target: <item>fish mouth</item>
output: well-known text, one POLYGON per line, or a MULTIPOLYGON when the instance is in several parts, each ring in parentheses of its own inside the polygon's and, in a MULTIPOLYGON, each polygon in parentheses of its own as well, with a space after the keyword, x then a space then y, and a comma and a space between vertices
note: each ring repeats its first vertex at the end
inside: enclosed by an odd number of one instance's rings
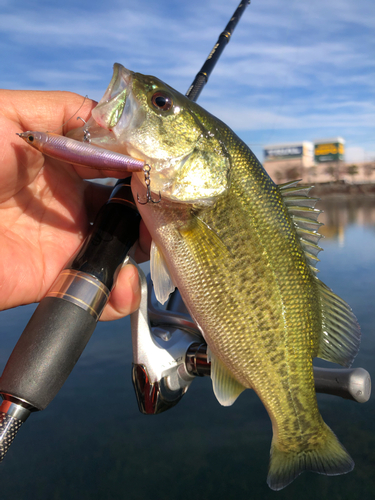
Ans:
POLYGON ((111 131, 115 128, 123 114, 128 101, 127 96, 132 87, 133 73, 120 64, 116 62, 114 65, 112 78, 102 98, 92 112, 92 117, 98 125, 110 131, 111 131))
MULTIPOLYGON (((135 139, 135 133, 147 115, 133 92, 133 84, 138 75, 115 62, 111 80, 103 96, 91 113, 91 117, 84 126, 70 131, 67 136, 79 141, 89 141, 93 145, 127 155, 151 165, 152 170, 151 174, 153 189, 164 191, 171 182, 171 160, 155 158, 148 155, 135 139)), ((144 175, 141 171, 138 175, 143 179, 144 175)))
POLYGON ((92 111, 90 119, 86 122, 84 126, 70 131, 67 135, 71 138, 81 141, 85 141, 89 140, 93 145, 132 156, 136 158, 140 158, 139 152, 131 149, 124 139, 124 132, 131 124, 133 118, 137 110, 137 105, 134 98, 131 94, 134 73, 118 63, 114 63, 113 74, 110 82, 102 98, 97 105, 92 111), (123 140, 119 140, 121 135, 123 140))

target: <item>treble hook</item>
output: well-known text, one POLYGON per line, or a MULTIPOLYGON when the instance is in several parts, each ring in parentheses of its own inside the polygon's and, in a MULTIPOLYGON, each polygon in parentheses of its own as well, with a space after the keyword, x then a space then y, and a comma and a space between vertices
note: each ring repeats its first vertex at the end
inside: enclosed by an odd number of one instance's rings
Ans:
POLYGON ((161 194, 159 190, 159 199, 157 200, 152 199, 151 192, 151 185, 150 187, 151 182, 150 178, 151 166, 147 164, 145 164, 143 169, 145 178, 145 182, 147 190, 146 197, 146 201, 140 201, 140 197, 137 193, 137 199, 138 203, 144 205, 151 202, 152 203, 156 204, 160 202, 161 200, 161 194))

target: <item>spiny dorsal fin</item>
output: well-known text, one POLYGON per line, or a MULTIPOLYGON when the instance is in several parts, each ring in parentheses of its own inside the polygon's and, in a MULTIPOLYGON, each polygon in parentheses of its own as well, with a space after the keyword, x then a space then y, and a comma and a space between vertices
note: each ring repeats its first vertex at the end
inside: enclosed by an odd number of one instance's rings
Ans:
POLYGON ((308 196, 312 186, 298 186, 299 181, 292 181, 278 186, 283 197, 284 201, 295 227, 310 268, 315 275, 318 271, 315 266, 319 260, 317 254, 323 249, 317 245, 322 236, 317 232, 322 224, 316 221, 322 211, 314 208, 316 203, 320 199, 308 196))
POLYGON ((285 192, 287 189, 291 189, 296 187, 301 180, 302 179, 297 179, 299 180, 290 181, 278 185, 279 189, 285 192))
POLYGON ((314 208, 316 203, 320 200, 318 198, 308 197, 307 195, 303 195, 295 196, 287 195, 285 196, 284 197, 284 203, 288 206, 295 205, 301 207, 307 207, 314 208))
POLYGON ((322 334, 318 351, 317 356, 328 361, 340 364, 347 367, 350 367, 359 349, 361 332, 358 322, 349 305, 316 277, 320 296, 322 323, 322 334))
POLYGON ((301 244, 305 251, 315 256, 316 257, 317 256, 319 252, 323 250, 321 247, 310 241, 303 239, 305 238, 300 237, 301 244))
POLYGON ((315 277, 320 271, 318 269, 311 265, 309 265, 310 268, 313 273, 314 275, 315 273, 315 277))
POLYGON ((296 231, 301 240, 303 239, 313 243, 316 244, 320 241, 321 238, 325 237, 319 233, 298 227, 296 227, 296 231))
POLYGON ((306 251, 304 247, 303 247, 305 255, 308 261, 309 265, 314 267, 315 268, 316 263, 320 261, 321 260, 317 257, 313 255, 307 251, 306 251))
POLYGON ((291 215, 295 215, 299 217, 302 217, 316 221, 317 221, 318 218, 321 212, 321 210, 320 210, 306 206, 293 205, 289 205, 288 207, 287 205, 288 210, 291 215))

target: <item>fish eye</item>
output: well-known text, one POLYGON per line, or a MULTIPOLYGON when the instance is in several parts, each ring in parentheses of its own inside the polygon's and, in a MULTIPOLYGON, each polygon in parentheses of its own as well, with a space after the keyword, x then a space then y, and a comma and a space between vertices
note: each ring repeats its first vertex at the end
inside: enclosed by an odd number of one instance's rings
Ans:
POLYGON ((171 109, 173 105, 173 100, 171 96, 167 93, 163 91, 156 91, 151 98, 151 102, 153 106, 160 110, 167 111, 171 109))

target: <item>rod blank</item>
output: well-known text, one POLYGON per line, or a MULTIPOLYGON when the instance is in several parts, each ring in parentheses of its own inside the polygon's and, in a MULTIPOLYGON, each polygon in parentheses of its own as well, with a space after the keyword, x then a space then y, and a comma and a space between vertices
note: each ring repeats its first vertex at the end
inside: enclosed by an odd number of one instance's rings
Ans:
POLYGON ((221 54, 229 41, 232 34, 245 9, 252 2, 249 0, 245 1, 241 0, 241 1, 233 15, 224 30, 220 35, 217 42, 212 50, 186 93, 186 97, 195 102, 196 102, 200 94, 215 66, 221 54))

